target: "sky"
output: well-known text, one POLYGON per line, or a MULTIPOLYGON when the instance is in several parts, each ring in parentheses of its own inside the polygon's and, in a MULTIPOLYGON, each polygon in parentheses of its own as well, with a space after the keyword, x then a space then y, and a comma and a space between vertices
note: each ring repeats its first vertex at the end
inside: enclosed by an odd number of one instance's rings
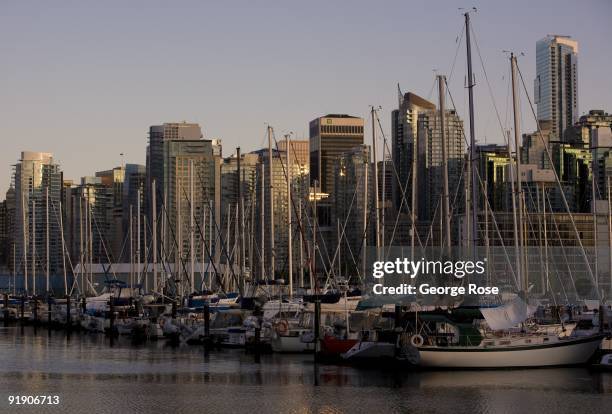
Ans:
MULTIPOLYGON (((472 17, 475 85, 476 133, 478 143, 502 143, 502 129, 512 126, 508 60, 506 49, 525 54, 518 60, 530 97, 533 93, 536 41, 549 33, 569 35, 579 41, 579 112, 597 108, 612 112, 612 24, 612 1, 607 0, 406 1, 171 1, 26 1, 0 0, 0 200, 10 184, 12 168, 24 150, 52 152, 68 179, 75 179, 128 162, 144 164, 148 127, 165 122, 187 121, 201 124, 205 138, 222 138, 224 156, 230 155, 238 145, 245 152, 263 147, 267 123, 273 126, 278 137, 290 131, 298 138, 308 138, 308 121, 328 113, 344 113, 365 117, 369 144, 369 106, 381 106, 379 113, 385 134, 390 138, 390 112, 397 107, 397 83, 403 92, 411 91, 436 103, 435 73, 447 75, 450 91, 460 116, 467 122, 466 60, 463 31, 463 17, 459 7, 478 7, 472 17)), ((535 125, 525 93, 521 91, 521 132, 530 132, 535 125)))

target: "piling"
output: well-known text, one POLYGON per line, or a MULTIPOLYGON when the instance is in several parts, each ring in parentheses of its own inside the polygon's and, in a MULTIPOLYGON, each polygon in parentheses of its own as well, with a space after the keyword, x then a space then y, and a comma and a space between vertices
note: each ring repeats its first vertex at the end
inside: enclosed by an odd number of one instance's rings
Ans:
POLYGON ((71 298, 68 294, 66 297, 66 328, 69 332, 71 328, 71 298))
POLYGON ((315 301, 314 324, 314 355, 315 363, 317 360, 319 347, 320 335, 320 318, 321 304, 320 299, 317 298, 315 301))
POLYGON ((259 350, 261 339, 261 329, 260 327, 256 327, 255 330, 254 343, 256 351, 257 350, 259 350))
POLYGON ((47 323, 49 330, 51 326, 51 316, 52 300, 51 296, 48 296, 47 299, 47 323))
POLYGON ((394 327, 397 332, 398 328, 402 329, 401 319, 402 315, 401 314, 401 305, 397 304, 395 304, 394 313, 394 327))
POLYGON ((33 322, 36 326, 38 323, 38 299, 35 295, 33 298, 33 306, 34 304, 33 311, 33 322))
POLYGON ((9 318, 9 311, 8 307, 9 303, 9 297, 8 293, 5 293, 4 296, 3 314, 4 322, 4 326, 8 326, 9 318))
POLYGON ((110 319, 109 334, 111 337, 114 336, 115 313, 114 304, 114 299, 111 295, 109 302, 110 315, 109 316, 110 319))
POLYGON ((23 323, 25 312, 25 297, 23 294, 20 299, 20 319, 23 323))
POLYGON ((204 315, 204 330, 206 339, 207 341, 210 337, 210 309, 208 304, 205 304, 204 307, 203 311, 204 315))

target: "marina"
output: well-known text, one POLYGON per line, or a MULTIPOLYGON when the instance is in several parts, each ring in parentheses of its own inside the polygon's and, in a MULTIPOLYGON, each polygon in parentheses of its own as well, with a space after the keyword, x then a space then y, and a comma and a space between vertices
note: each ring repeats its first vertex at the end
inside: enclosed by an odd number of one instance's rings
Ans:
MULTIPOLYGON (((547 34, 536 43, 536 59, 518 50, 501 50, 504 32, 519 34, 519 27, 488 27, 492 21, 513 20, 501 13, 494 19, 472 7, 453 9, 452 20, 436 13, 436 30, 458 29, 456 36, 434 37, 430 27, 402 39, 431 39, 426 55, 398 65, 397 80, 410 71, 408 91, 397 84, 397 100, 391 108, 361 102, 289 127, 263 118, 250 94, 261 82, 228 75, 267 61, 271 81, 259 96, 311 108, 302 88, 277 61, 296 62, 311 75, 329 78, 332 58, 320 52, 305 55, 299 42, 274 57, 269 38, 238 53, 228 48, 219 59, 206 43, 205 58, 215 61, 197 68, 201 53, 159 55, 148 69, 177 65, 172 82, 205 85, 210 81, 241 86, 240 104, 229 110, 211 84, 192 94, 217 103, 220 112, 209 111, 206 123, 178 121, 151 124, 137 143, 143 164, 125 163, 125 154, 135 148, 130 138, 121 143, 121 162, 101 171, 92 158, 88 174, 72 181, 54 153, 24 150, 12 168, 5 200, 0 203, 0 411, 106 413, 280 412, 285 413, 541 413, 609 412, 612 405, 612 115, 599 108, 578 112, 578 41, 567 35, 547 34), (240 134, 229 153, 213 124, 229 111, 235 115, 222 125, 229 130, 257 121, 260 131, 240 134), (433 69, 428 97, 413 72, 443 59, 445 72, 433 69), (208 73, 233 55, 241 58, 223 76, 208 73), (291 80, 291 100, 274 91, 272 83, 291 80), (265 54, 247 58, 257 47, 265 54), (201 74, 189 80, 193 67, 201 74)), ((363 78, 362 69, 381 59, 403 59, 405 52, 393 47, 375 58, 367 53, 387 43, 379 40, 350 52, 349 44, 334 46, 335 54, 348 54, 360 62, 347 72, 363 78)), ((162 107, 163 99, 150 99, 151 106, 137 104, 120 118, 141 122, 153 115, 182 113, 162 107)), ((228 28, 237 33, 247 24, 232 10, 232 23, 206 39, 217 39, 228 28)), ((318 107, 328 109, 342 82, 335 81, 318 107)), ((184 91, 168 101, 172 108, 187 100, 184 91)), ((388 70, 378 66, 376 83, 385 84, 388 70)), ((125 59, 107 64, 130 77, 121 67, 125 59)), ((168 18, 163 27, 166 36, 174 30, 168 18)), ((199 31, 215 24, 188 24, 199 31)), ((349 20, 351 9, 335 14, 349 20)), ((97 39, 93 51, 107 47, 97 39)), ((155 84, 161 98, 164 84, 155 84)))

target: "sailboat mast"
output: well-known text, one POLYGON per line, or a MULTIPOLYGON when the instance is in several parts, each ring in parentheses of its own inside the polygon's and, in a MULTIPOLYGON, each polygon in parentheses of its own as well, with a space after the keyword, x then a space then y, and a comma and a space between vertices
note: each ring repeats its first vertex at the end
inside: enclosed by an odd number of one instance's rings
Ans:
POLYGON ((589 134, 589 145, 591 152, 591 207, 593 226, 593 241, 594 251, 593 264, 595 280, 595 288, 599 290, 598 253, 598 242, 597 219, 597 193, 595 177, 595 173, 597 166, 596 152, 598 143, 594 142, 594 134, 592 129, 589 134))
POLYGON ((260 196, 261 200, 260 207, 260 276, 261 280, 265 280, 265 214, 264 208, 265 202, 265 171, 264 164, 262 161, 260 171, 260 179, 261 183, 260 196))
POLYGON ((287 183, 287 217, 288 257, 288 268, 289 290, 289 296, 293 298, 293 256, 292 233, 292 214, 291 191, 291 181, 292 179, 291 168, 290 145, 289 134, 285 134, 286 153, 287 183))
POLYGON ((188 293, 193 293, 195 290, 195 251, 194 245, 195 237, 195 226, 194 195, 194 163, 193 159, 190 159, 189 164, 189 172, 190 198, 189 202, 190 210, 190 292, 188 293))
MULTIPOLYGON (((380 239, 381 247, 384 253, 385 243, 385 226, 386 196, 386 137, 383 133, 383 144, 381 160, 382 160, 382 183, 381 192, 382 194, 381 199, 382 203, 380 223, 380 239)), ((376 113, 376 119, 378 123, 378 116, 376 113)))
POLYGON ((141 223, 141 209, 140 205, 141 191, 142 190, 138 189, 137 194, 137 241, 136 251, 137 263, 137 278, 139 284, 141 281, 141 223))
POLYGON ((130 247, 129 251, 130 259, 130 288, 133 288, 134 282, 134 266, 133 261, 134 263, 133 256, 133 206, 134 205, 130 204, 129 219, 129 237, 130 247))
POLYGON ((34 195, 32 198, 32 255, 31 253, 32 261, 31 265, 32 281, 32 285, 33 295, 36 296, 36 269, 35 265, 36 261, 36 201, 34 195))
POLYGON ((472 69, 471 47, 470 34, 470 15, 467 11, 465 15, 466 48, 467 58, 468 84, 467 83, 468 92, 470 131, 470 150, 471 182, 471 214, 472 218, 471 223, 472 230, 471 233, 472 241, 471 246, 473 255, 476 260, 476 249, 478 242, 478 200, 477 196, 478 184, 477 157, 475 132, 474 109, 474 99, 473 95, 474 79, 472 69))
POLYGON ((273 182, 273 163, 272 140, 272 127, 268 125, 268 153, 269 171, 268 169, 269 177, 269 186, 270 208, 270 251, 271 255, 270 266, 271 277, 275 280, 275 237, 274 233, 275 229, 274 222, 274 205, 273 182))
POLYGON ((411 217, 411 261, 415 261, 415 244, 417 232, 416 226, 417 210, 416 191, 417 193, 417 169, 418 163, 417 161, 418 145, 419 142, 418 133, 414 133, 413 136, 412 162, 411 171, 411 209, 410 213, 411 217))
POLYGON ((300 197, 298 205, 298 214, 300 227, 299 236, 299 267, 300 287, 304 287, 304 268, 303 263, 304 265, 303 258, 303 233, 302 228, 303 230, 302 203, 302 198, 300 197))
POLYGON ((82 191, 79 195, 79 247, 80 265, 80 269, 81 289, 84 296, 85 296, 84 283, 84 257, 83 253, 84 251, 83 222, 83 195, 82 191))
POLYGON ((149 253, 148 249, 147 230, 147 217, 143 214, 142 218, 143 232, 143 260, 144 260, 142 272, 142 276, 144 279, 145 293, 149 293, 148 275, 149 269, 149 259, 148 255, 149 253))
POLYGON ((515 238, 518 242, 516 254, 518 255, 518 268, 519 284, 520 288, 523 292, 527 292, 527 278, 524 271, 523 254, 523 248, 524 244, 523 235, 523 207, 522 198, 521 175, 520 171, 521 167, 519 138, 520 136, 519 107, 516 77, 516 58, 512 52, 510 57, 511 63, 512 90, 513 106, 514 130, 515 159, 516 161, 516 194, 512 197, 516 197, 516 202, 518 209, 518 232, 515 238))
POLYGON ((151 193, 152 223, 152 234, 153 242, 152 240, 153 258, 153 291, 157 293, 157 223, 156 192, 156 182, 154 179, 151 184, 152 188, 151 187, 152 195, 151 193))
POLYGON ((547 293, 550 286, 549 275, 548 250, 548 236, 546 208, 546 197, 545 186, 542 182, 542 206, 543 222, 544 244, 544 249, 545 257, 544 261, 545 265, 545 285, 542 289, 544 293, 547 293))
POLYGON ((182 235, 182 200, 182 177, 177 178, 178 188, 176 220, 177 225, 176 226, 177 239, 175 267, 176 278, 179 282, 180 290, 179 296, 182 296, 184 288, 181 265, 182 259, 183 236, 182 235))
POLYGON ((377 261, 380 260, 380 221, 379 202, 378 189, 379 191, 378 182, 378 170, 377 161, 376 140, 375 117, 375 109, 373 105, 371 109, 372 137, 373 170, 374 198, 375 222, 375 236, 376 258, 377 261))
POLYGON ((440 124, 441 138, 442 160, 443 195, 442 212, 443 216, 444 236, 443 246, 445 247, 445 254, 449 254, 451 249, 450 211, 449 200, 449 189, 448 166, 448 153, 446 133, 445 112, 445 90, 444 86, 446 78, 442 75, 438 75, 439 97, 440 124))
MULTIPOLYGON (((610 184, 610 177, 608 177, 607 182, 607 188, 608 210, 608 237, 609 247, 608 245, 609 251, 608 253, 609 257, 609 267, 611 275, 612 273, 612 202, 610 184)), ((612 297, 612 276, 610 279, 610 294, 612 297)))
MULTIPOLYGON (((242 185, 241 178, 242 180, 241 161, 241 151, 240 147, 236 147, 237 161, 237 166, 236 170, 237 180, 237 198, 238 220, 237 224, 240 232, 244 232, 243 223, 243 210, 242 197, 243 199, 242 190, 242 185)), ((244 275, 244 247, 242 233, 238 239, 238 253, 239 272, 238 276, 240 285, 244 284, 243 283, 244 275)))
POLYGON ((28 206, 26 202, 25 194, 22 194, 21 204, 22 206, 22 216, 23 230, 23 247, 24 245, 23 253, 24 265, 23 263, 24 275, 24 284, 26 295, 29 289, 28 274, 28 257, 27 253, 28 247, 28 229, 26 217, 26 209, 28 206))
POLYGON ((362 255, 362 277, 365 282, 367 265, 366 260, 367 236, 367 226, 368 204, 368 176, 369 154, 366 153, 364 163, 364 196, 363 219, 363 224, 362 255))
POLYGON ((46 257, 46 290, 48 294, 50 291, 50 279, 49 268, 50 264, 49 253, 50 253, 49 248, 49 200, 48 185, 45 188, 45 219, 46 229, 45 233, 46 257))

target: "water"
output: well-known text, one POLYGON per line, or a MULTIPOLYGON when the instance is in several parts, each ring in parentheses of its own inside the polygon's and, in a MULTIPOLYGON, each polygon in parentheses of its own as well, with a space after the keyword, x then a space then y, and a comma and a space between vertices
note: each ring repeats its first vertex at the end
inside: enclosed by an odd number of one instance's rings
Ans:
MULTIPOLYGON (((215 350, 206 355, 200 346, 169 347, 164 341, 135 346, 122 337, 111 346, 109 340, 102 335, 74 333, 68 338, 64 332, 15 327, 1 328, 0 333, 0 412, 8 412, 8 395, 59 395, 62 413, 192 413, 196 412, 299 413, 434 413, 438 412, 473 413, 609 412, 612 408, 612 373, 595 373, 583 368, 491 371, 456 371, 402 372, 331 365, 313 365, 312 355, 262 355, 259 359, 241 350, 215 350)), ((14 412, 58 413, 58 407, 53 405, 29 407, 21 405, 9 408, 14 412)))

